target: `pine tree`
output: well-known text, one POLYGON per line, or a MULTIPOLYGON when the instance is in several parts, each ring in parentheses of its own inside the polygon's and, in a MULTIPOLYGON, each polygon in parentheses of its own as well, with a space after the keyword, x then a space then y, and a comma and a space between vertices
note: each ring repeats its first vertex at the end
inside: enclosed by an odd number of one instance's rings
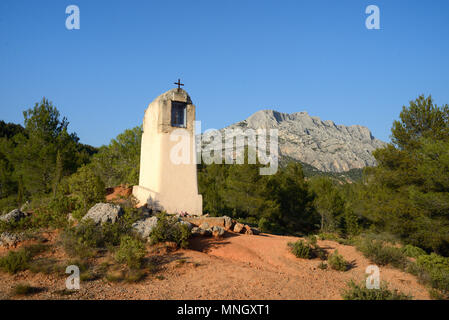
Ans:
POLYGON ((364 207, 363 215, 373 223, 373 227, 380 231, 387 231, 399 237, 405 242, 449 256, 449 109, 447 105, 440 107, 434 105, 431 97, 422 96, 411 102, 408 108, 404 107, 400 115, 400 120, 394 122, 392 130, 392 143, 385 147, 374 152, 378 166, 367 171, 365 191, 363 199, 364 207))
POLYGON ((16 174, 22 177, 24 190, 31 194, 43 194, 48 192, 54 187, 55 179, 60 179, 55 176, 61 173, 66 169, 68 174, 76 171, 77 165, 77 155, 76 151, 78 139, 75 134, 68 134, 67 129, 68 123, 66 118, 60 119, 59 111, 44 97, 41 102, 36 104, 33 109, 29 109, 24 112, 25 124, 25 132, 15 135, 13 139, 16 146, 13 151, 8 157, 9 161, 14 164, 16 174), (60 168, 54 170, 58 160, 60 168), (60 159, 56 160, 59 152, 60 159))
POLYGON ((57 190, 61 181, 63 174, 63 164, 61 154, 62 153, 58 150, 57 152, 55 169, 53 189, 53 197, 56 197, 57 190))

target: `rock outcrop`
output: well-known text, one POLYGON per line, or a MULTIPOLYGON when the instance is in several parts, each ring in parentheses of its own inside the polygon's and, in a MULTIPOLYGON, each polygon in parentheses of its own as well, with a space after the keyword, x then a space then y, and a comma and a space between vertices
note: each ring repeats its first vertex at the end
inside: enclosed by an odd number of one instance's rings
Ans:
POLYGON ((89 219, 93 220, 97 224, 103 224, 107 222, 114 223, 120 218, 124 213, 122 209, 119 205, 115 205, 110 203, 97 203, 92 207, 82 219, 84 221, 89 219))
POLYGON ((182 220, 190 223, 200 227, 204 229, 209 229, 210 227, 217 226, 223 227, 225 230, 231 229, 233 222, 231 218, 227 216, 217 217, 209 217, 205 215, 204 216, 194 217, 182 217, 182 220))
POLYGON ((13 222, 17 222, 27 216, 25 213, 18 209, 14 209, 8 213, 1 216, 0 217, 0 221, 7 222, 5 223, 13 222))
MULTIPOLYGON (((239 122, 220 130, 224 141, 226 140, 225 129, 241 129, 243 132, 248 129, 278 129, 279 145, 279 159, 290 159, 302 162, 324 172, 342 172, 377 165, 372 153, 375 149, 383 147, 385 143, 373 137, 369 129, 359 125, 346 126, 342 125, 337 125, 332 121, 328 120, 324 121, 317 117, 310 116, 307 112, 301 112, 289 114, 270 110, 263 110, 255 113, 245 120, 239 122)), ((203 138, 202 149, 206 151, 215 148, 217 142, 206 135, 203 138)), ((223 151, 226 146, 223 142, 223 151)))
POLYGON ((226 230, 222 227, 218 226, 214 226, 211 228, 212 236, 217 237, 222 237, 224 235, 225 231, 226 230))
POLYGON ((6 231, 0 234, 0 246, 6 247, 7 248, 16 246, 17 243, 21 241, 22 235, 20 234, 13 233, 6 231))
POLYGON ((191 231, 192 235, 197 236, 210 236, 212 234, 210 229, 203 229, 199 227, 193 227, 191 231))
POLYGON ((143 238, 148 238, 154 228, 157 224, 158 219, 156 216, 152 216, 145 219, 141 220, 138 221, 133 224, 132 225, 133 230, 143 238))
POLYGON ((245 225, 240 223, 236 223, 234 226, 233 231, 237 233, 240 233, 245 227, 245 225))
MULTIPOLYGON (((158 221, 159 220, 157 216, 148 216, 144 218, 140 220, 139 220, 132 224, 132 227, 134 231, 135 232, 144 239, 148 239, 150 235, 153 230, 157 225, 158 221)), ((193 226, 190 222, 182 220, 180 217, 177 217, 176 225, 185 225, 193 234, 194 232, 193 230, 192 232, 193 226)))

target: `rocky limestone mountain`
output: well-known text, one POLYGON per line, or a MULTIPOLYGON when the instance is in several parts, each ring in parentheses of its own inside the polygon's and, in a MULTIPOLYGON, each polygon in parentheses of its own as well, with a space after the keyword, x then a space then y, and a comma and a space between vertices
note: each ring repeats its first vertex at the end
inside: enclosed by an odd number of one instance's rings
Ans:
MULTIPOLYGON (((383 147, 386 143, 374 138, 369 129, 359 125, 346 126, 342 125, 336 125, 333 121, 327 120, 323 121, 318 117, 311 116, 306 112, 299 112, 290 114, 278 112, 273 110, 262 110, 255 113, 246 119, 220 130, 224 137, 225 130, 239 128, 243 130, 250 129, 278 129, 280 161, 287 159, 297 161, 315 168, 319 171, 339 173, 376 165, 376 161, 372 154, 375 149, 383 147)), ((206 149, 214 144, 212 139, 210 144, 205 143, 201 148, 206 149)))

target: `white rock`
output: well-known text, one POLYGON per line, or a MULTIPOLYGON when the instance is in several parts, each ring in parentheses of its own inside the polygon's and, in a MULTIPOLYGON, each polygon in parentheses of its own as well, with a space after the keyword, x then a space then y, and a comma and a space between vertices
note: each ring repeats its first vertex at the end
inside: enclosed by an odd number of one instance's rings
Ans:
POLYGON ((21 237, 20 235, 9 232, 8 233, 7 231, 0 234, 0 246, 3 246, 7 248, 11 246, 15 246, 21 239, 21 237))
POLYGON ((143 239, 148 238, 150 234, 154 228, 157 224, 158 218, 155 216, 151 217, 149 217, 145 219, 141 220, 138 221, 133 224, 132 227, 138 235, 139 234, 143 239))
POLYGON ((220 237, 224 235, 225 231, 226 230, 222 227, 218 226, 213 226, 211 230, 213 236, 216 237, 220 237))
POLYGON ((123 210, 119 205, 115 205, 110 203, 98 203, 92 207, 82 219, 82 221, 89 219, 93 220, 97 224, 103 224, 107 222, 116 223, 119 217, 123 215, 123 210))
POLYGON ((26 217, 26 214, 21 211, 18 209, 14 209, 8 213, 1 216, 0 217, 0 221, 8 222, 12 222, 12 221, 16 222, 26 217))

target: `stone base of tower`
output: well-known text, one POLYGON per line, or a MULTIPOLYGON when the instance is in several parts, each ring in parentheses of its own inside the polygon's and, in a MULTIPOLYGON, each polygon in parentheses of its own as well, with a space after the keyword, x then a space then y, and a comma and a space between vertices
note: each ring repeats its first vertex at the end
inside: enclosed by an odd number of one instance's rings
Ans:
POLYGON ((181 200, 177 195, 173 194, 163 194, 155 192, 147 188, 140 186, 133 186, 133 195, 138 201, 140 206, 147 205, 147 207, 152 209, 156 211, 164 211, 170 214, 174 214, 182 212, 186 212, 191 215, 195 215, 198 216, 202 215, 202 195, 192 195, 188 197, 184 197, 183 196, 181 200))

